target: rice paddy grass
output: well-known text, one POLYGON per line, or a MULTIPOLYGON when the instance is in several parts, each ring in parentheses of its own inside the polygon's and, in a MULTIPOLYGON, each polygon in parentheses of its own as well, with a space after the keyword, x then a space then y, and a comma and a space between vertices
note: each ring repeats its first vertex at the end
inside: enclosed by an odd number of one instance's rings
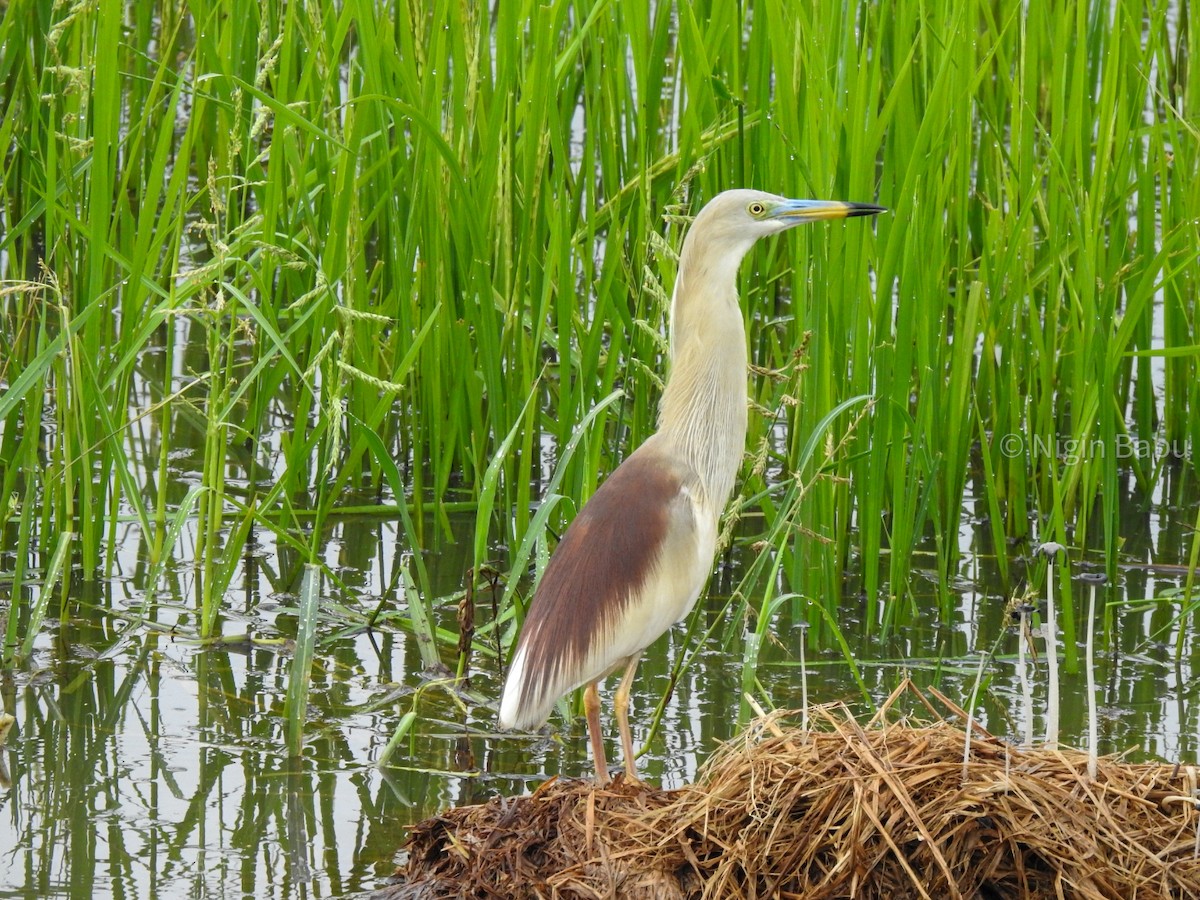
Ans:
MULTIPOLYGON (((742 185, 797 196, 879 202, 893 210, 874 226, 805 228, 756 249, 741 274, 753 369, 749 452, 724 535, 762 551, 730 595, 752 627, 723 636, 754 685, 755 648, 774 612, 808 622, 810 643, 835 646, 848 569, 861 584, 869 627, 885 634, 911 619, 913 553, 932 537, 947 606, 969 475, 978 472, 1001 577, 1036 543, 1053 539, 1116 574, 1123 497, 1161 491, 1166 471, 1193 472, 1200 417, 1196 368, 1199 192, 1192 20, 1174 2, 745 2, 282 3, 8 0, 0 26, 0 550, 13 563, 2 657, 19 660, 48 610, 68 615, 71 581, 111 577, 115 545, 133 530, 142 546, 145 596, 189 604, 197 639, 220 637, 231 583, 263 529, 290 551, 283 583, 339 583, 325 544, 330 521, 351 511, 399 517, 409 562, 390 609, 342 610, 350 626, 388 623, 420 637, 427 666, 452 659, 459 636, 433 627, 424 553, 449 536, 449 512, 476 511, 470 587, 500 586, 494 612, 475 626, 475 652, 501 657, 522 612, 527 570, 541 566, 555 537, 608 471, 653 430, 665 366, 665 331, 677 249, 689 216, 719 190, 742 185)), ((1075 666, 1077 601, 1066 566, 1058 584, 1066 666, 1075 666)), ((1176 616, 1195 612, 1190 575, 1176 616)))

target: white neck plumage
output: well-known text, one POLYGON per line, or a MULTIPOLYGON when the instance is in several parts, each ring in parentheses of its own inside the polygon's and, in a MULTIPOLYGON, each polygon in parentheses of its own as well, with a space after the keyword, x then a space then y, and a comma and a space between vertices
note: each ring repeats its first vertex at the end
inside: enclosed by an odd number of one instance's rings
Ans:
POLYGON ((720 516, 728 500, 744 453, 747 418, 747 360, 745 331, 736 291, 736 275, 745 250, 737 246, 712 255, 685 239, 678 271, 688 273, 686 285, 680 275, 674 289, 671 317, 671 366, 661 405, 658 430, 671 441, 683 460, 693 467, 705 488, 705 506, 715 518, 720 516))

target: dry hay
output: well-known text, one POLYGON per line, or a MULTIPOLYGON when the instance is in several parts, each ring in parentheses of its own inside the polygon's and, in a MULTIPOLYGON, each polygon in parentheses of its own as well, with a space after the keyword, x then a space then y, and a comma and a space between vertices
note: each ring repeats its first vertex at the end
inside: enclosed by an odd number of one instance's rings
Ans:
POLYGON ((1087 774, 1087 754, 1066 750, 1020 750, 976 728, 964 772, 965 732, 946 722, 918 725, 875 719, 861 728, 842 706, 817 709, 818 730, 781 730, 778 715, 756 721, 743 737, 719 750, 695 784, 671 791, 621 784, 598 790, 585 782, 548 782, 530 796, 453 809, 415 826, 399 882, 376 893, 378 899, 488 898, 916 898, 1200 898, 1200 862, 1197 858, 1196 767, 1127 763, 1115 758, 1100 758, 1094 781, 1087 774))

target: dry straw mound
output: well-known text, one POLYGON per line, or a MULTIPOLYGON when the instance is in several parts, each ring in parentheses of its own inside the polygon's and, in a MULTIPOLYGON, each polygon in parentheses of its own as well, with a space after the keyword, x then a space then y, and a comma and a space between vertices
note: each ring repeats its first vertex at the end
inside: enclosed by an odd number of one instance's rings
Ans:
POLYGON ((624 785, 598 790, 583 782, 549 782, 528 798, 496 798, 484 805, 452 809, 415 827, 402 882, 378 892, 378 898, 819 898, 1002 898, 1200 898, 1200 862, 1197 858, 1196 768, 1099 760, 1095 779, 1088 777, 1086 753, 1056 750, 1019 750, 977 728, 964 766, 965 732, 944 721, 922 726, 876 718, 860 727, 843 707, 817 709, 817 730, 783 730, 778 715, 757 721, 740 740, 723 747, 693 785, 671 791, 624 785))

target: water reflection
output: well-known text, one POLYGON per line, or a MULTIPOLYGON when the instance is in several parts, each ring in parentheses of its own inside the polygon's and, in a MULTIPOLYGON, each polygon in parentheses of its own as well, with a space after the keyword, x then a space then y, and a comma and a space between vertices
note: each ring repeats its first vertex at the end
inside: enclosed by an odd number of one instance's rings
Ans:
POLYGON ((385 724, 351 715, 334 721, 330 713, 371 696, 376 678, 341 671, 330 656, 325 663, 331 689, 323 699, 302 759, 290 762, 284 753, 281 709, 287 669, 286 654, 252 647, 203 651, 154 631, 98 656, 111 637, 103 618, 70 620, 38 654, 43 667, 20 681, 10 676, 5 688, 5 706, 17 710, 18 725, 8 750, 14 785, 2 798, 5 870, 22 874, 27 896, 223 896, 240 884, 248 897, 300 896, 315 880, 337 895, 369 884, 389 867, 399 823, 411 817, 410 806, 369 763, 385 724), (364 838, 370 828, 384 829, 373 843, 364 838))

